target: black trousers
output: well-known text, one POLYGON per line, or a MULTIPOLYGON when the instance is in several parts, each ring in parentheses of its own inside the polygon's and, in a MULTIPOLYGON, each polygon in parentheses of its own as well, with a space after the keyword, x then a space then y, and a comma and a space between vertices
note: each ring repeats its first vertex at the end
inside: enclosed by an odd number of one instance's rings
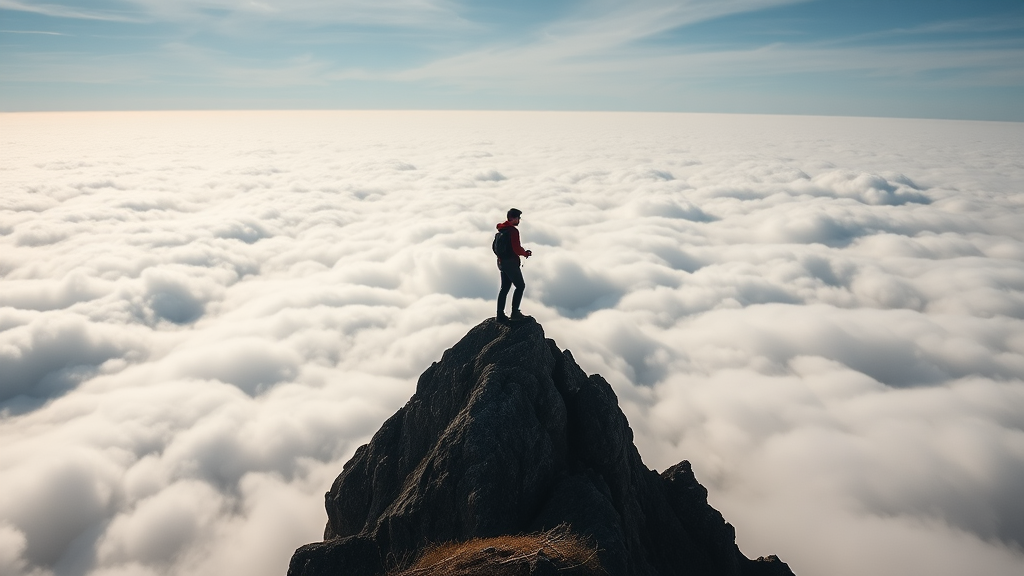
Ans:
POLYGON ((497 306, 497 310, 500 314, 504 312, 507 296, 512 285, 515 285, 515 289, 512 299, 512 311, 518 311, 520 307, 521 302, 525 288, 525 283, 523 278, 519 260, 518 258, 499 261, 498 266, 501 274, 501 287, 498 295, 497 306))

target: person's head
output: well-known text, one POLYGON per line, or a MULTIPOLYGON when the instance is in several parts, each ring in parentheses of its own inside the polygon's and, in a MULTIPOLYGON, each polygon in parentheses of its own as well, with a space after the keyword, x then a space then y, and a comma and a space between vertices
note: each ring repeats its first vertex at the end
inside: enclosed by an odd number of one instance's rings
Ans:
POLYGON ((508 221, 514 224, 518 224, 520 219, 521 219, 522 211, 512 208, 507 212, 507 217, 508 221))

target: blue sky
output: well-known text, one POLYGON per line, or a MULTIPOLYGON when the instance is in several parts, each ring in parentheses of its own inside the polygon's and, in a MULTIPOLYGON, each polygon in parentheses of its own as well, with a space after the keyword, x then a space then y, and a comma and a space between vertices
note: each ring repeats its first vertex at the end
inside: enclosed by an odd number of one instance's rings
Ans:
POLYGON ((744 0, 648 1, 562 0, 503 2, 433 0, 0 0, 0 110, 241 109, 478 109, 621 110, 891 116, 1024 121, 1024 3, 1019 0, 950 1, 946 0, 744 0))

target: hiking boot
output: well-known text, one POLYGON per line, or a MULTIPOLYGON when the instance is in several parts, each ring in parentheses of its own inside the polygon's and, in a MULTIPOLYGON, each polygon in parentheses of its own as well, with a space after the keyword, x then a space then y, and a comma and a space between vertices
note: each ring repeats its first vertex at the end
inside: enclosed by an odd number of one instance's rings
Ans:
POLYGON ((521 320, 527 317, 528 316, 523 315, 521 311, 517 310, 513 310, 510 316, 511 320, 521 320))
POLYGON ((509 317, 503 312, 505 311, 498 311, 495 318, 500 321, 508 321, 509 317))

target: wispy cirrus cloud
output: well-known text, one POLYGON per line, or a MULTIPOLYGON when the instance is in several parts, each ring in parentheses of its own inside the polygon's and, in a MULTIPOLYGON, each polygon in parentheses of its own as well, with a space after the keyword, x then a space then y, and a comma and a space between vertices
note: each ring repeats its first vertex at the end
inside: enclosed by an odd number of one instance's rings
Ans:
POLYGON ((382 76, 398 80, 433 80, 476 88, 505 84, 550 82, 560 86, 585 85, 588 91, 609 83, 610 77, 651 86, 691 79, 760 77, 809 73, 859 72, 876 76, 905 77, 937 72, 951 72, 962 81, 982 81, 996 85, 1019 85, 1024 79, 1024 45, 1018 40, 959 39, 951 42, 926 39, 879 45, 864 40, 945 32, 977 32, 1020 29, 1019 24, 982 18, 966 22, 937 22, 910 29, 898 28, 877 32, 802 43, 776 42, 752 46, 733 46, 726 39, 714 44, 667 42, 653 44, 642 42, 665 32, 715 18, 795 3, 779 1, 775 2, 679 3, 638 3, 622 7, 602 4, 605 10, 584 18, 576 14, 561 22, 552 23, 536 35, 516 43, 490 45, 382 76))
POLYGON ((23 34, 37 34, 46 35, 61 36, 66 35, 61 33, 49 31, 25 30, 0 30, 0 33, 23 34))
POLYGON ((454 5, 446 0, 383 0, 374 2, 365 0, 296 0, 292 2, 281 0, 266 0, 258 2, 239 0, 177 0, 170 2, 147 0, 116 0, 102 4, 103 8, 86 8, 29 0, 0 0, 0 9, 30 12, 51 17, 122 22, 173 23, 187 22, 215 27, 231 20, 301 23, 320 25, 341 23, 422 28, 458 23, 460 19, 453 9, 454 5))
POLYGON ((134 23, 143 22, 143 18, 128 10, 117 10, 85 9, 61 4, 16 0, 0 0, 0 9, 33 13, 58 18, 134 23))
POLYGON ((240 56, 209 48, 178 42, 169 42, 152 51, 143 53, 144 61, 136 56, 119 54, 101 55, 92 54, 76 55, 71 62, 65 54, 33 54, 15 62, 0 62, 0 72, 8 81, 53 83, 60 80, 92 85, 133 83, 147 85, 169 82, 184 78, 207 85, 245 87, 249 88, 324 85, 330 82, 331 62, 306 55, 271 60, 240 56))

